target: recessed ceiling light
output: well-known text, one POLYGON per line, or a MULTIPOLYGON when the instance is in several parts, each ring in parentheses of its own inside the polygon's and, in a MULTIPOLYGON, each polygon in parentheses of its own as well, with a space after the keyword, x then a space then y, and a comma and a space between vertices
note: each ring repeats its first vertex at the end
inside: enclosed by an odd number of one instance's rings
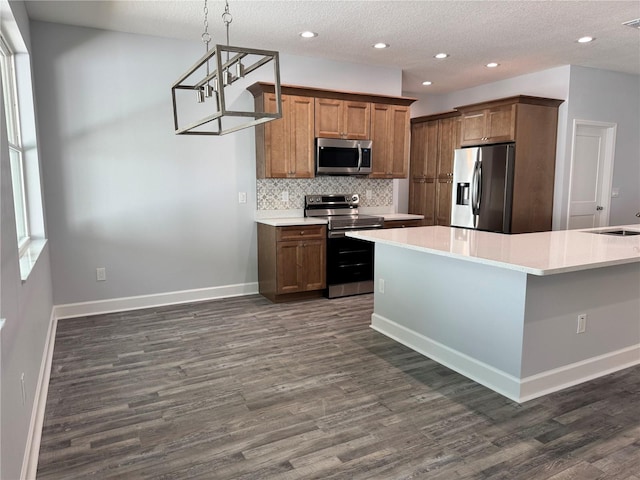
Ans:
POLYGON ((377 49, 384 49, 389 47, 389 44, 384 43, 380 42, 373 45, 373 47, 377 49))
POLYGON ((421 85, 427 86, 432 85, 432 82, 430 81, 425 81, 421 83, 423 84, 421 85))
POLYGON ((317 33, 310 31, 304 31, 299 34, 299 35, 304 38, 310 38, 317 37, 318 35, 317 33))
POLYGON ((594 39, 594 38, 589 36, 586 36, 582 37, 577 40, 579 44, 580 43, 588 43, 593 41, 594 39))
POLYGON ((486 67, 490 68, 494 68, 499 66, 499 64, 495 62, 492 62, 487 64, 486 63, 486 67))
POLYGON ((628 26, 634 28, 636 28, 640 29, 640 18, 632 20, 625 22, 623 22, 622 25, 628 26))
POLYGON ((449 55, 445 53, 439 53, 434 56, 437 59, 443 59, 448 57, 449 55))

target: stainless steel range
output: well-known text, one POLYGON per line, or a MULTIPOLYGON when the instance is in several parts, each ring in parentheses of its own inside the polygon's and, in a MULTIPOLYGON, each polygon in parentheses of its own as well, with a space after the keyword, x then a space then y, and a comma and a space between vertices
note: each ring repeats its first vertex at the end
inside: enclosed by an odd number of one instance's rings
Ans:
POLYGON ((327 233, 327 296, 331 298, 373 292, 374 244, 344 236, 349 231, 383 228, 383 217, 359 214, 359 196, 355 194, 331 194, 329 195, 305 195, 305 216, 326 218, 328 222, 327 233))

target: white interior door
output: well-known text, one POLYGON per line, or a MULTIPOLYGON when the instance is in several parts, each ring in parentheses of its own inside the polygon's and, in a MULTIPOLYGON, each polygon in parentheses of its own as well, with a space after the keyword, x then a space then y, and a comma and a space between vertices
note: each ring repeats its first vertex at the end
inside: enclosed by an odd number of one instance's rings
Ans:
POLYGON ((568 229, 601 227, 609 225, 609 217, 613 163, 613 151, 615 140, 615 124, 606 124, 575 120, 574 127, 567 227, 568 229))

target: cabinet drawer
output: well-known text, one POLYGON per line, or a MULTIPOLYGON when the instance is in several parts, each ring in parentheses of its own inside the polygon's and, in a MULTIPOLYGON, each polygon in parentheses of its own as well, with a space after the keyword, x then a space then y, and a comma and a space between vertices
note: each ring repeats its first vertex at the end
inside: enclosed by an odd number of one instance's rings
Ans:
POLYGON ((384 228, 397 228, 416 227, 421 226, 421 220, 392 220, 390 221, 384 221, 384 228))
POLYGON ((299 225, 295 226, 278 227, 277 232, 277 241, 289 241, 303 239, 324 239, 326 236, 326 225, 299 225))

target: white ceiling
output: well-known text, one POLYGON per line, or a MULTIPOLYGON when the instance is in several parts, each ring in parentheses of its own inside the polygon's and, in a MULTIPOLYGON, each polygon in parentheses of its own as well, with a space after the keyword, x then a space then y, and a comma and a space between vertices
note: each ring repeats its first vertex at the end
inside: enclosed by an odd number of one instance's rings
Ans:
MULTIPOLYGON (((640 30, 621 23, 640 18, 640 1, 577 0, 571 1, 492 0, 476 1, 376 1, 287 0, 283 1, 229 0, 229 9, 234 19, 230 29, 230 45, 275 50, 283 53, 399 68, 403 70, 403 89, 405 94, 425 93, 440 94, 567 64, 611 70, 640 75, 640 30), (302 39, 297 34, 304 30, 311 30, 320 34, 316 38, 302 39), (576 39, 587 34, 597 39, 589 44, 577 44, 576 39), (391 44, 387 50, 372 49, 372 44, 379 41, 391 44), (450 57, 441 61, 432 57, 439 52, 449 53, 450 57), (501 65, 493 70, 483 66, 491 60, 501 65), (432 87, 421 86, 423 80, 433 81, 432 87)), ((204 0, 35 1, 29 0, 26 4, 30 19, 135 33, 202 41, 204 0)), ((224 1, 208 0, 209 30, 215 43, 226 43, 221 15, 224 11, 224 1)))

